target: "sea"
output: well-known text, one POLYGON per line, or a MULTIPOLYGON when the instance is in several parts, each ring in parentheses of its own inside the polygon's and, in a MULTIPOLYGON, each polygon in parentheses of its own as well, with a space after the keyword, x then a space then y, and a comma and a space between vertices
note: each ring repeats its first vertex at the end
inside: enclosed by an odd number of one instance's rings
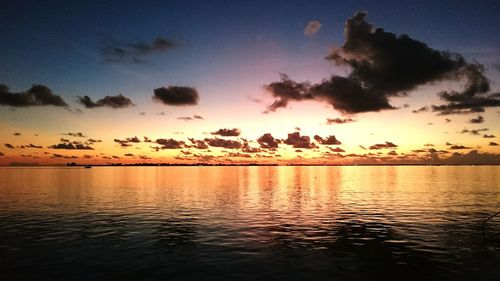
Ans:
POLYGON ((179 167, 46 167, 0 167, 0 280, 341 280, 500 280, 500 166, 202 166, 179 167))

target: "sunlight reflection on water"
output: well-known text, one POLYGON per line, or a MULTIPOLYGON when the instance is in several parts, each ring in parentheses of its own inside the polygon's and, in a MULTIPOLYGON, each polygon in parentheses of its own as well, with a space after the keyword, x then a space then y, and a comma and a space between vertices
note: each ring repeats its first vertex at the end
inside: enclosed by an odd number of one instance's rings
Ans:
MULTIPOLYGON (((101 279, 182 279, 187 280, 236 278, 241 279, 333 279, 346 280, 400 278, 412 280, 499 280, 499 244, 493 242, 483 245, 481 221, 500 208, 500 167, 483 166, 453 167, 390 167, 95 167, 91 169, 69 168, 0 168, 0 274, 1 280, 13 280, 49 278, 78 280, 101 279)), ((500 219, 494 219, 486 227, 491 233, 500 232, 500 219)))

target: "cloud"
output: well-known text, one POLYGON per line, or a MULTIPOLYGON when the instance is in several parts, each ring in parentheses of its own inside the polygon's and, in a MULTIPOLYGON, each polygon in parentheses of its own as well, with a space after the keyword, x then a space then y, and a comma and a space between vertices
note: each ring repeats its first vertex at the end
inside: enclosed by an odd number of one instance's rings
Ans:
POLYGON ((151 42, 145 42, 125 43, 115 42, 101 49, 102 61, 108 63, 145 63, 144 57, 154 54, 159 53, 167 51, 175 47, 176 45, 171 39, 160 37, 158 37, 151 42))
POLYGON ((202 116, 198 115, 193 115, 192 117, 188 116, 184 116, 176 118, 179 120, 188 121, 196 120, 196 119, 200 120, 204 120, 204 118, 202 116))
POLYGON ((333 148, 329 147, 329 148, 332 152, 341 153, 346 151, 341 148, 337 147, 333 148))
POLYGON ((485 134, 484 133, 483 138, 494 138, 497 136, 490 134, 485 134))
POLYGON ((469 130, 465 128, 460 132, 458 133, 464 134, 469 133, 473 135, 480 135, 480 131, 481 132, 489 131, 489 129, 485 128, 479 129, 475 129, 469 130))
POLYGON ((133 137, 129 137, 125 139, 121 140, 122 139, 114 139, 114 143, 115 142, 119 143, 121 147, 128 147, 132 145, 129 143, 139 143, 142 141, 136 136, 133 137))
POLYGON ((498 146, 498 143, 494 142, 489 142, 489 146, 498 146))
POLYGON ((469 147, 461 145, 452 145, 448 148, 454 150, 470 149, 472 148, 470 147, 469 147))
POLYGON ((211 132, 212 135, 216 135, 228 137, 237 136, 239 136, 241 133, 240 129, 235 128, 231 129, 227 129, 223 128, 225 129, 220 129, 214 132, 211 132))
POLYGON ((28 91, 16 93, 10 92, 9 87, 3 84, 0 84, 0 105, 4 105, 14 107, 46 106, 51 105, 51 106, 66 107, 68 106, 64 100, 58 95, 53 94, 52 90, 47 87, 43 85, 33 85, 28 91))
POLYGON ((60 144, 55 144, 48 147, 48 148, 57 149, 77 150, 94 150, 93 148, 87 145, 80 143, 58 143, 60 144))
POLYGON ((70 136, 75 137, 85 138, 86 137, 83 133, 79 132, 75 133, 62 133, 62 135, 66 135, 70 136))
POLYGON ((125 154, 124 155, 124 156, 129 157, 135 156, 131 153, 127 153, 125 154))
POLYGON ((469 123, 476 124, 482 123, 484 122, 484 118, 482 116, 478 116, 475 118, 473 118, 468 121, 469 123))
POLYGON ((6 155, 2 152, 0 152, 0 156, 4 156, 6 155))
POLYGON ((278 148, 279 144, 281 141, 277 139, 276 139, 269 133, 265 133, 265 134, 258 138, 257 141, 259 144, 261 148, 268 149, 274 149, 278 148))
POLYGON ((424 106, 416 110, 413 110, 412 113, 418 113, 425 112, 429 111, 429 107, 428 106, 424 106))
POLYGON ((166 105, 177 106, 185 106, 194 105, 198 104, 199 95, 196 89, 191 87, 173 86, 163 87, 154 89, 154 94, 153 99, 166 105))
POLYGON ((376 144, 369 147, 370 150, 386 149, 391 148, 396 148, 399 146, 391 142, 386 141, 385 143, 381 144, 376 144))
POLYGON ((292 133, 289 133, 287 139, 283 140, 283 143, 290 145, 294 148, 312 149, 317 147, 313 142, 312 144, 310 137, 308 136, 302 136, 301 137, 300 132, 296 132, 292 133))
POLYGON ((336 118, 332 119, 328 118, 326 119, 326 123, 327 125, 338 124, 344 124, 358 121, 351 118, 336 118))
POLYGON ((244 145, 240 142, 235 140, 229 140, 217 138, 213 138, 209 139, 210 138, 205 138, 204 141, 210 146, 214 147, 218 147, 230 149, 238 149, 242 147, 244 145))
POLYGON ((320 22, 316 20, 312 20, 311 22, 310 20, 304 30, 304 35, 308 36, 312 36, 319 32, 319 31, 321 27, 322 26, 320 22))
POLYGON ((333 135, 326 137, 328 138, 323 138, 318 135, 315 135, 314 138, 319 144, 326 145, 339 145, 342 143, 338 140, 337 140, 335 136, 333 135))
POLYGON ((184 141, 179 141, 172 139, 158 139, 154 142, 156 143, 160 145, 161 145, 160 149, 180 149, 184 147, 185 143, 184 141))
POLYGON ((21 136, 21 133, 17 132, 16 132, 12 135, 17 136, 21 136))
POLYGON ((193 143, 195 148, 200 149, 208 149, 208 145, 204 142, 206 141, 200 140, 196 140, 192 138, 189 138, 189 140, 190 140, 192 144, 193 143))
POLYGON ((11 144, 7 143, 3 144, 8 148, 12 149, 16 148, 11 144))
POLYGON ((103 98, 95 102, 88 96, 78 97, 79 102, 87 108, 108 107, 115 109, 122 108, 124 108, 134 106, 134 104, 130 99, 126 97, 121 94, 114 96, 106 96, 103 98))
MULTIPOLYGON (((404 96, 421 85, 446 80, 458 80, 463 79, 467 80, 465 92, 458 95, 451 93, 440 93, 441 98, 462 100, 467 103, 471 102, 475 107, 484 106, 493 106, 492 102, 500 104, 500 100, 493 101, 494 96, 476 98, 476 94, 481 94, 489 91, 489 82, 484 75, 482 65, 468 63, 460 54, 435 50, 429 47, 424 43, 411 38, 407 35, 397 35, 375 27, 365 20, 366 12, 357 12, 354 16, 347 20, 344 31, 345 41, 342 47, 332 49, 326 59, 340 66, 348 67, 351 71, 346 77, 333 76, 316 84, 305 82, 297 83, 284 74, 281 75, 281 81, 268 84, 264 87, 276 100, 268 106, 266 112, 271 112, 281 107, 286 107, 290 101, 314 100, 329 104, 336 110, 344 114, 353 114, 367 112, 377 112, 382 110, 397 109, 388 102, 393 97, 404 96)), ((442 109, 433 107, 433 111, 446 112, 447 106, 456 106, 448 104, 442 109)), ((469 108, 471 106, 460 102, 459 107, 469 108)))

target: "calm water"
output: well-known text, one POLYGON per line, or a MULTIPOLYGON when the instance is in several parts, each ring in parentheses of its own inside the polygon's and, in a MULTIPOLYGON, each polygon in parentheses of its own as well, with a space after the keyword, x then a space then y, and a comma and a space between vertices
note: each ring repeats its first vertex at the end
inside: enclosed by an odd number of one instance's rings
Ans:
MULTIPOLYGON (((481 221, 500 210, 500 167, 441 167, 96 167, 92 169, 72 168, 0 168, 0 280, 257 280, 500 280, 500 244, 496 241, 483 241, 481 221)), ((486 224, 486 235, 500 233, 500 217, 486 224)))

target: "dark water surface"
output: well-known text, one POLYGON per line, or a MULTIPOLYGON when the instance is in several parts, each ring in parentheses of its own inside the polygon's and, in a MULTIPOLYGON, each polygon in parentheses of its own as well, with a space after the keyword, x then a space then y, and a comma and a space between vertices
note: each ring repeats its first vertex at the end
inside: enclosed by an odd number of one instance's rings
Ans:
MULTIPOLYGON (((294 280, 500 280, 500 246, 498 241, 483 241, 482 220, 500 210, 500 167, 487 166, 437 167, 393 167, 96 167, 92 169, 72 168, 0 168, 0 280, 294 280)), ((487 238, 500 232, 500 218, 496 217, 485 226, 487 238)))

